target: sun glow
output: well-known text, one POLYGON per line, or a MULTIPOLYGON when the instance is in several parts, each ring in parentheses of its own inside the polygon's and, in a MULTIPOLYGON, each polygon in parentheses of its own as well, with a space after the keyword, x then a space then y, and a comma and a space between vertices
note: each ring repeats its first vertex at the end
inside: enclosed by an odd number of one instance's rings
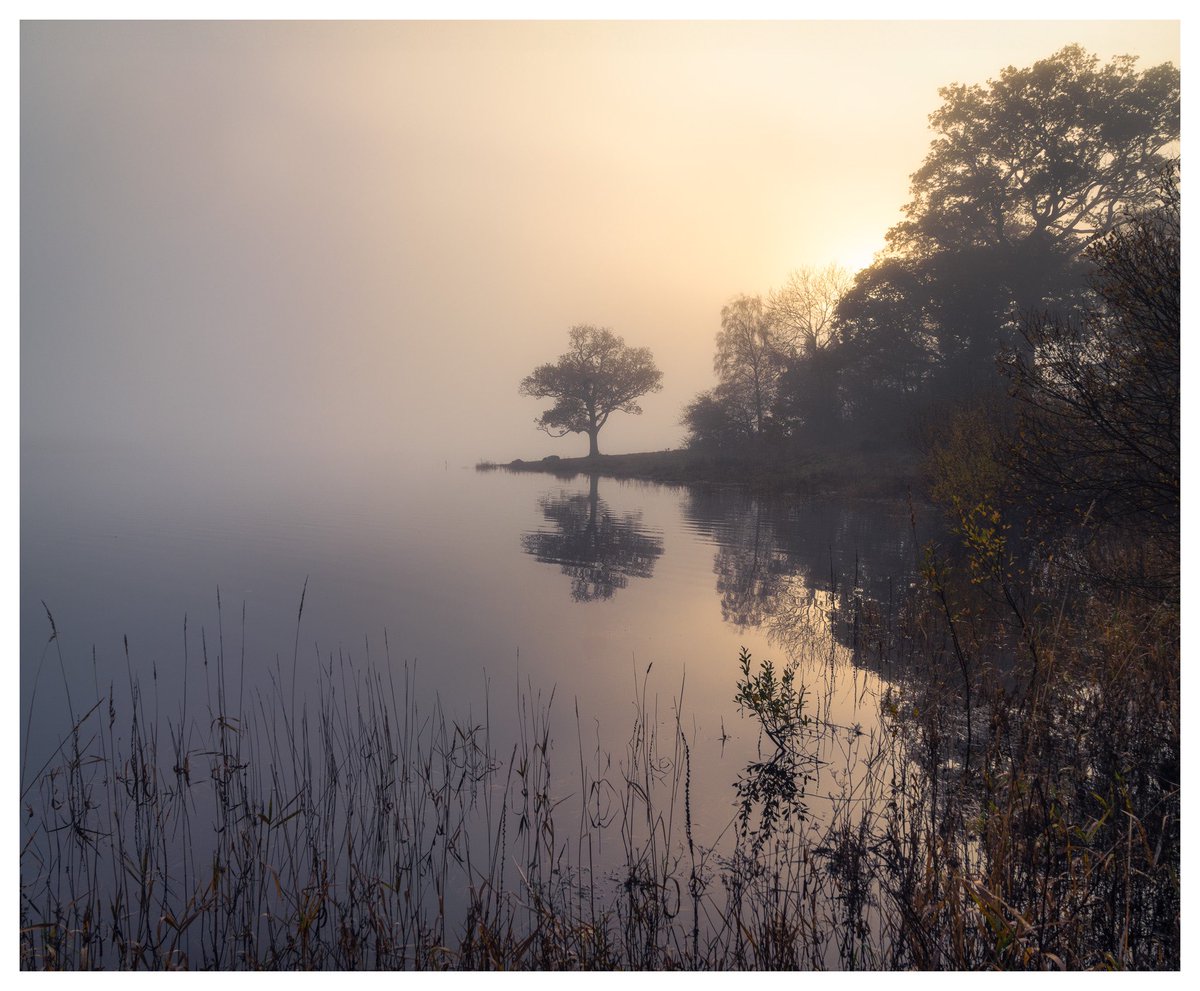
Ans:
POLYGON ((877 252, 883 248, 882 237, 878 243, 870 245, 860 245, 848 244, 844 247, 838 247, 831 251, 832 260, 847 270, 852 276, 871 265, 877 252))

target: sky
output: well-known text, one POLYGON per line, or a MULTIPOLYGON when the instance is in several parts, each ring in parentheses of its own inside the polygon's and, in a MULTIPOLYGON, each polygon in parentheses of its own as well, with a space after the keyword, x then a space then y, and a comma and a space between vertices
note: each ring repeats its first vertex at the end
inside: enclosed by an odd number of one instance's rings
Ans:
POLYGON ((20 39, 20 416, 23 453, 87 448, 219 464, 266 460, 363 469, 382 459, 456 464, 586 453, 586 437, 548 438, 532 422, 546 404, 518 395, 520 378, 564 351, 573 324, 608 326, 632 345, 650 347, 664 376, 664 389, 643 401, 643 417, 613 416, 599 439, 604 452, 678 447, 682 405, 713 384, 712 353, 722 305, 739 293, 765 293, 802 266, 865 266, 897 220, 932 136, 926 125, 943 84, 981 82, 1077 42, 1104 58, 1129 53, 1144 67, 1179 59, 1179 22, 251 22, 58 22, 23 23, 20 39))

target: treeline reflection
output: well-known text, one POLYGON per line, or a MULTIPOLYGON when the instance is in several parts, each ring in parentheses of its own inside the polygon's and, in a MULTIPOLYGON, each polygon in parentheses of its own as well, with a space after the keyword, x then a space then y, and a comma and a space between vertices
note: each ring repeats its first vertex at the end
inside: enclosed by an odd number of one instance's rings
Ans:
POLYGON ((914 571, 914 532, 908 508, 897 504, 758 496, 741 489, 712 487, 689 489, 682 512, 689 527, 716 546, 713 568, 724 620, 740 627, 764 628, 771 640, 792 655, 816 634, 847 646, 855 646, 856 618, 863 607, 890 607, 900 588, 908 586, 914 571))
MULTIPOLYGON (((764 629, 771 640, 791 654, 814 634, 854 647, 856 618, 865 607, 887 611, 914 576, 916 540, 909 508, 898 504, 760 496, 737 488, 699 487, 684 490, 681 513, 685 526, 714 547, 713 573, 724 620, 740 628, 764 629)), ((650 579, 665 548, 662 534, 644 526, 640 512, 617 513, 599 496, 599 477, 589 476, 587 493, 564 491, 537 501, 547 525, 521 536, 523 549, 539 561, 555 565, 569 578, 571 598, 580 603, 608 599, 635 578, 650 579)))

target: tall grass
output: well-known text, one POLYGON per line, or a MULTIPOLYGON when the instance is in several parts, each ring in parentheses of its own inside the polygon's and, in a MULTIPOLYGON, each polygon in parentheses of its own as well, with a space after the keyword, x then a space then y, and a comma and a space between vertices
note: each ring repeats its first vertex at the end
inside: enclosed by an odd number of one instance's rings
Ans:
POLYGON ((390 658, 358 664, 342 653, 321 660, 313 691, 295 694, 296 654, 289 672, 278 661, 266 687, 249 691, 227 662, 223 633, 203 654, 175 712, 161 714, 136 677, 72 702, 69 730, 47 765, 22 782, 21 963, 29 969, 480 969, 1171 968, 1179 966, 1179 801, 1178 618, 1169 608, 1108 596, 1060 597, 1053 586, 1006 604, 931 550, 922 579, 888 609, 849 586, 839 590, 833 624, 859 664, 886 665, 892 681, 863 725, 836 725, 830 715, 828 670, 730 659, 730 700, 759 735, 759 753, 729 786, 729 818, 700 835, 692 798, 714 771, 696 765, 683 688, 665 705, 641 678, 623 751, 611 755, 585 737, 588 714, 574 704, 574 740, 554 739, 560 701, 527 685, 518 694, 516 736, 501 740, 493 728, 491 687, 480 717, 464 717, 417 691, 415 670, 390 658))
POLYGON ((207 644, 176 711, 162 715, 131 671, 124 687, 108 686, 74 723, 48 766, 24 785, 21 896, 21 966, 36 969, 309 968, 678 968, 823 966, 840 964, 832 912, 837 903, 803 823, 761 823, 762 795, 747 799, 739 826, 731 796, 729 820, 708 837, 696 834, 692 795, 705 771, 694 764, 682 690, 666 709, 641 678, 623 752, 610 755, 584 739, 588 715, 575 706, 574 757, 550 732, 555 699, 528 686, 518 696, 517 738, 501 742, 493 734, 491 688, 481 718, 456 718, 416 690, 415 672, 386 653, 382 664, 356 664, 340 653, 321 662, 313 691, 293 696, 296 665, 276 664, 268 687, 246 693, 238 665, 229 665, 221 633, 213 651, 207 644))
POLYGON ((898 677, 882 699, 883 718, 895 741, 893 772, 900 775, 896 798, 887 804, 863 871, 880 882, 898 925, 890 965, 930 968, 1175 969, 1180 964, 1180 774, 1179 613, 1171 601, 1149 601, 1135 590, 1083 585, 1065 568, 1045 567, 1022 579, 1005 569, 981 569, 979 553, 953 559, 928 547, 921 581, 914 586, 898 615, 881 616, 875 608, 854 609, 854 645, 861 656, 891 656, 898 677))

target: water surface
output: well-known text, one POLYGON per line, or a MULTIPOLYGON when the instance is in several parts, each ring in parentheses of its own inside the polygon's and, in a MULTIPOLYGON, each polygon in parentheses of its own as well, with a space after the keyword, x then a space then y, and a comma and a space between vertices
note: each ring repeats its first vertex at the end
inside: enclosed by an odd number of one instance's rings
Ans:
POLYGON ((732 816, 731 782, 762 739, 733 703, 739 649, 783 663, 794 660, 830 722, 847 728, 871 726, 880 673, 856 666, 830 613, 839 597, 864 595, 885 603, 909 577, 914 553, 908 510, 902 506, 757 498, 735 487, 699 489, 535 473, 483 472, 450 463, 346 468, 299 477, 270 462, 199 467, 82 450, 51 455, 27 450, 22 473, 22 739, 29 752, 27 773, 40 767, 76 716, 115 686, 119 696, 135 678, 155 711, 182 714, 196 721, 212 718, 214 703, 206 676, 220 653, 229 685, 243 706, 260 689, 304 700, 319 666, 342 662, 414 672, 419 691, 458 717, 489 720, 495 738, 515 735, 521 693, 551 699, 562 765, 570 767, 581 748, 620 754, 639 698, 649 698, 664 725, 681 711, 697 767, 696 816, 715 831, 732 816))

